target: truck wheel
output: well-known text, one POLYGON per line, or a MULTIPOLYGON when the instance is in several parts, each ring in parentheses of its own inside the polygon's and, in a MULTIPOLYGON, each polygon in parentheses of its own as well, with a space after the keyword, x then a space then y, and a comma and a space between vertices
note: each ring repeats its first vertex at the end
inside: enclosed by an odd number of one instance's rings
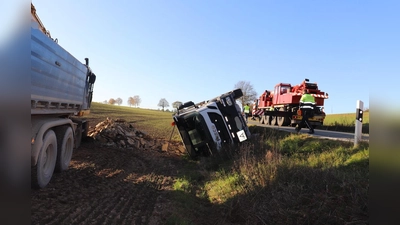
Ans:
POLYGON ((265 120, 265 116, 263 115, 261 115, 259 121, 260 124, 264 124, 265 120))
POLYGON ((271 117, 270 120, 271 121, 270 125, 274 126, 277 125, 277 116, 269 116, 271 117))
POLYGON ((193 160, 198 160, 200 155, 199 153, 193 150, 186 149, 187 151, 188 156, 193 160))
POLYGON ((241 89, 236 89, 233 91, 234 97, 234 99, 237 99, 243 96, 243 93, 241 89))
POLYGON ((32 175, 31 179, 33 188, 44 188, 50 181, 52 177, 54 170, 56 162, 57 156, 57 141, 56 136, 53 130, 48 130, 43 139, 43 144, 39 153, 37 164, 31 170, 32 175))
MULTIPOLYGON (((290 118, 287 116, 282 116, 277 118, 277 122, 278 126, 288 126, 290 123, 290 118)), ((284 108, 280 108, 279 111, 284 112, 286 112, 284 108)))
POLYGON ((57 158, 56 164, 55 171, 58 172, 64 171, 68 169, 72 157, 74 145, 74 137, 73 132, 71 127, 66 127, 66 129, 62 129, 62 132, 60 132, 60 136, 62 139, 57 143, 61 143, 58 147, 57 158))
POLYGON ((271 123, 271 116, 267 116, 269 115, 265 116, 265 125, 270 125, 271 123))

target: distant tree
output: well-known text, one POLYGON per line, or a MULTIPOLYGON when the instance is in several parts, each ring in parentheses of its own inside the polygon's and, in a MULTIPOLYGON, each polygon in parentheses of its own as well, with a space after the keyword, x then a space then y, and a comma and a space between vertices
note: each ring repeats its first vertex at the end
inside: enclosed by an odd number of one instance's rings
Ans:
POLYGON ((135 101, 133 97, 129 97, 127 103, 130 107, 133 105, 135 105, 135 101))
POLYGON ((107 104, 108 102, 109 101, 105 100, 104 99, 103 104, 107 104))
POLYGON ((136 95, 132 98, 134 99, 134 103, 133 106, 134 104, 137 108, 140 104, 141 102, 141 99, 139 95, 136 95))
POLYGON ((249 83, 251 82, 245 81, 239 81, 234 87, 235 89, 239 88, 242 90, 243 94, 243 96, 237 100, 241 103, 242 107, 247 103, 252 104, 257 98, 258 97, 256 92, 254 89, 252 84, 249 83))
POLYGON ((116 102, 116 100, 112 98, 111 97, 108 101, 109 104, 114 105, 116 102))
POLYGON ((176 101, 172 103, 172 107, 175 109, 177 109, 180 105, 184 104, 183 103, 179 101, 176 101))
POLYGON ((164 98, 160 99, 160 100, 158 104, 159 107, 162 107, 162 110, 163 112, 165 107, 169 107, 169 105, 168 101, 164 98))
POLYGON ((116 104, 121 105, 123 101, 121 98, 117 98, 115 101, 116 104))

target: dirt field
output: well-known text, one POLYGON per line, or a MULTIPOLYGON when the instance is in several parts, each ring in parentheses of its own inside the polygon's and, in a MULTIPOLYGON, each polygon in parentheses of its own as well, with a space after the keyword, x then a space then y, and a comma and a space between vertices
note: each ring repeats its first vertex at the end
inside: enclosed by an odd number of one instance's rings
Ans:
POLYGON ((169 151, 136 149, 122 149, 102 147, 92 140, 84 142, 74 153, 69 170, 59 173, 55 173, 49 185, 45 189, 31 190, 31 224, 38 224, 134 224, 165 224, 167 219, 174 211, 174 206, 171 202, 172 187, 174 177, 184 167, 185 163, 180 154, 175 151, 179 143, 170 146, 169 151))

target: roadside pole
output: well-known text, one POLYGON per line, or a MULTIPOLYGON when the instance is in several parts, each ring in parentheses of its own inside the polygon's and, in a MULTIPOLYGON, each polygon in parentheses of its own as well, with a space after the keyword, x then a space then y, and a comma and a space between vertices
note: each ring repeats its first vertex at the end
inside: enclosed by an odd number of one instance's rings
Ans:
POLYGON ((362 140, 362 131, 363 113, 363 102, 359 100, 357 100, 356 111, 355 132, 354 139, 354 146, 355 148, 358 144, 358 142, 362 140))

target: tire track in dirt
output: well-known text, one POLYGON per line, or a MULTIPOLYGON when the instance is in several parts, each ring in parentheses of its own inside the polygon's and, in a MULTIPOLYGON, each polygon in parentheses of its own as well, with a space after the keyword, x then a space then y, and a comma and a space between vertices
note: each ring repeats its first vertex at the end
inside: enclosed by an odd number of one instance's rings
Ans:
MULTIPOLYGON (((120 173, 113 177, 109 178, 110 173, 112 170, 106 171, 109 169, 103 169, 96 173, 98 175, 100 174, 105 181, 101 184, 102 189, 97 192, 99 195, 92 203, 93 206, 98 206, 93 208, 89 207, 84 212, 77 210, 78 216, 72 215, 71 218, 66 218, 65 222, 69 222, 68 219, 75 219, 74 223, 91 224, 111 224, 110 219, 115 218, 120 218, 119 209, 116 207, 121 203, 121 199, 127 198, 128 195, 128 204, 135 206, 135 196, 143 197, 144 189, 145 187, 138 185, 128 185, 124 180, 126 176, 126 172, 120 173)), ((118 170, 127 171, 136 170, 136 173, 145 173, 147 166, 142 166, 146 164, 146 163, 136 157, 134 159, 134 163, 131 162, 127 163, 127 157, 123 157, 124 161, 118 161, 118 165, 112 165, 108 162, 115 162, 120 159, 117 157, 113 157, 105 161, 103 157, 99 162, 95 162, 101 168, 107 168, 111 167, 118 168, 118 170), (131 169, 130 165, 135 165, 135 167, 131 169), (143 167, 139 169, 137 165, 143 167)), ((125 155, 124 153, 116 152, 115 154, 125 155)), ((131 217, 130 219, 135 219, 131 217)))
POLYGON ((56 174, 47 188, 42 190, 32 190, 32 198, 31 213, 32 224, 158 224, 162 218, 159 201, 167 202, 164 190, 171 190, 173 178, 176 173, 177 158, 169 158, 163 153, 138 149, 110 149, 89 144, 83 144, 81 148, 75 152, 70 169, 60 174, 56 174), (173 167, 165 169, 166 165, 173 167))

